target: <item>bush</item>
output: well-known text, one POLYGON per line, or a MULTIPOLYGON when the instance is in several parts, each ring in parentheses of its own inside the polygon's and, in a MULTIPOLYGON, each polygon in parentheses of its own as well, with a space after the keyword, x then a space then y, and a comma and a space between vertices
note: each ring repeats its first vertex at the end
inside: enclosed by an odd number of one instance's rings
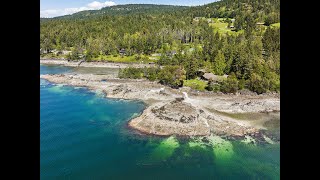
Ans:
POLYGON ((145 68, 145 72, 144 76, 149 80, 152 81, 154 81, 158 79, 158 75, 160 71, 160 70, 159 68, 151 67, 149 68, 145 68))
POLYGON ((238 89, 241 90, 245 88, 245 83, 246 83, 245 79, 240 79, 238 83, 238 89))
POLYGON ((221 87, 220 88, 221 92, 228 93, 236 93, 239 88, 239 83, 235 75, 232 73, 233 74, 229 75, 227 79, 222 81, 221 83, 221 87))
POLYGON ((158 77, 160 81, 160 83, 167 85, 174 88, 182 87, 183 86, 183 82, 186 78, 186 73, 184 69, 179 66, 166 66, 159 72, 159 76, 158 77))
POLYGON ((143 56, 141 60, 145 62, 149 61, 149 58, 146 56, 144 56, 144 58, 143 56))
POLYGON ((261 94, 267 92, 269 84, 269 83, 266 78, 263 78, 259 75, 255 73, 253 73, 248 81, 248 86, 249 90, 253 91, 254 92, 258 92, 256 93, 261 94))
POLYGON ((220 86, 220 85, 216 83, 214 84, 208 84, 208 85, 205 89, 209 91, 217 92, 221 91, 220 86))
POLYGON ((119 78, 127 78, 136 79, 145 77, 146 78, 151 81, 154 81, 158 79, 158 75, 161 69, 154 67, 146 68, 148 67, 143 68, 139 68, 127 67, 129 68, 120 69, 119 74, 119 78))
POLYGON ((135 56, 135 60, 137 60, 137 61, 141 59, 141 57, 142 56, 139 55, 135 56))
POLYGON ((119 72, 119 78, 125 78, 138 79, 143 77, 143 70, 142 68, 138 68, 128 67, 129 68, 120 69, 119 72))
POLYGON ((268 83, 269 87, 267 88, 271 91, 274 91, 279 92, 280 90, 280 76, 274 72, 270 72, 266 78, 268 78, 268 83))
POLYGON ((185 80, 184 82, 184 86, 191 87, 193 89, 203 91, 205 90, 207 86, 207 82, 201 80, 193 79, 191 80, 185 80))

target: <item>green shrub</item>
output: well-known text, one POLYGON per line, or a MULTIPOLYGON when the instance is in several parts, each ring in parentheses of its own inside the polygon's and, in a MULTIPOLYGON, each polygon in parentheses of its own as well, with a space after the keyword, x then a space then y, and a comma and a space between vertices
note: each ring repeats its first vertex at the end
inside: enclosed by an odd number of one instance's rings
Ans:
POLYGON ((148 80, 153 81, 154 81, 158 79, 158 75, 160 71, 160 70, 159 68, 151 67, 149 68, 145 68, 144 72, 145 71, 144 77, 145 76, 148 80))
POLYGON ((184 80, 184 86, 186 86, 196 90, 204 91, 205 90, 207 86, 207 82, 201 80, 193 79, 191 80, 184 80))
POLYGON ((174 88, 181 87, 183 86, 183 82, 186 78, 186 73, 184 69, 179 66, 175 65, 177 66, 166 66, 159 72, 159 76, 158 77, 160 81, 160 83, 167 85, 174 88))
POLYGON ((142 68, 138 68, 128 67, 129 68, 120 69, 119 72, 119 78, 123 78, 138 79, 143 77, 143 70, 142 68))
POLYGON ((208 87, 207 85, 206 90, 210 91, 217 92, 221 91, 221 87, 220 89, 221 85, 216 83, 214 84, 208 84, 208 87))
POLYGON ((269 84, 269 83, 266 78, 263 78, 259 75, 255 73, 253 73, 248 81, 248 86, 249 90, 254 91, 252 92, 257 92, 259 94, 267 92, 269 84))
POLYGON ((245 88, 245 81, 246 83, 245 79, 240 79, 238 83, 238 89, 241 90, 245 88))
POLYGON ((135 60, 137 60, 137 61, 141 59, 141 57, 142 56, 139 55, 135 56, 135 60))
POLYGON ((228 93, 236 93, 239 88, 239 83, 235 75, 234 74, 233 72, 231 75, 229 75, 227 79, 222 81, 221 83, 221 87, 220 88, 221 92, 228 93))

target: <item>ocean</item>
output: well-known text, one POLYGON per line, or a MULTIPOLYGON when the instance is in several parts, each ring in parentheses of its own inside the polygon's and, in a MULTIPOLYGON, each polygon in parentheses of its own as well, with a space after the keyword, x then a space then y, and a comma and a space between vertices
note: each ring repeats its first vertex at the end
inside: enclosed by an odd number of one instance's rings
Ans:
MULTIPOLYGON (((108 180, 113 179, 163 179, 167 180, 190 179, 280 179, 280 142, 270 144, 248 143, 236 140, 228 140, 213 135, 206 142, 201 138, 182 139, 174 136, 162 137, 143 135, 127 127, 127 122, 141 113, 146 105, 140 101, 133 101, 105 98, 102 92, 94 92, 82 87, 75 87, 50 83, 44 79, 40 79, 40 176, 41 180, 52 179, 73 179, 77 180, 86 179, 108 180)), ((40 65, 40 74, 72 73, 79 72, 79 69, 70 67, 40 65)), ((100 69, 98 73, 115 73, 112 69, 100 69)), ((92 68, 88 71, 82 69, 80 73, 93 72, 92 68)))

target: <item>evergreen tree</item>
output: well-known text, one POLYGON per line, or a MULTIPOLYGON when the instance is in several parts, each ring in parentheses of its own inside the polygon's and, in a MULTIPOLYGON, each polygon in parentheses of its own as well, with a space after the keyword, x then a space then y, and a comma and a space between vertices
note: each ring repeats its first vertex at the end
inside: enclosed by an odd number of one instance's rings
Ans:
POLYGON ((215 74, 218 75, 223 75, 224 73, 225 68, 226 68, 225 58, 222 52, 220 51, 218 51, 218 53, 213 63, 213 69, 215 74))

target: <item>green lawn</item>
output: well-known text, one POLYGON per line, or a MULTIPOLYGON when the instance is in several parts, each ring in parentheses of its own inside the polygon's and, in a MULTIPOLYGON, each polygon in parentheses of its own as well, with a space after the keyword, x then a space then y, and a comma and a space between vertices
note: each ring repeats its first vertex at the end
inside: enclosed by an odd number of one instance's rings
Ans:
POLYGON ((191 79, 193 80, 184 80, 184 84, 183 85, 191 88, 197 90, 204 91, 206 86, 207 86, 207 82, 205 81, 200 80, 196 79, 191 79))

